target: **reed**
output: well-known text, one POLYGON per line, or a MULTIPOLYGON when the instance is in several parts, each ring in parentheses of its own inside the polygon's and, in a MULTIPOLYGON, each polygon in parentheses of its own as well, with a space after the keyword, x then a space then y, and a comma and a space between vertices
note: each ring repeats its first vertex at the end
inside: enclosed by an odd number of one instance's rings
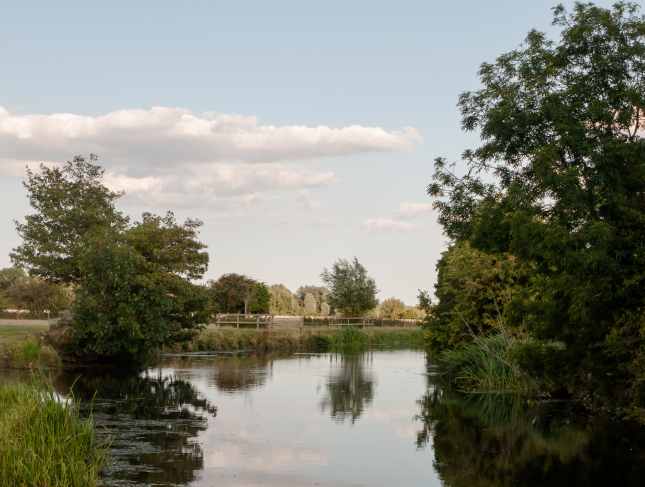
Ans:
POLYGON ((457 389, 463 392, 493 393, 515 393, 527 395, 535 394, 539 389, 539 385, 536 380, 523 370, 516 359, 514 351, 523 344, 522 339, 516 338, 503 333, 498 333, 493 335, 483 336, 475 336, 471 341, 440 353, 436 360, 440 370, 457 389))
POLYGON ((74 401, 62 402, 51 389, 37 384, 1 384, 0 389, 0 438, 0 487, 27 487, 36 486, 59 487, 92 487, 97 485, 101 467, 105 460, 105 451, 97 442, 91 417, 85 420, 80 417, 77 405, 74 401))

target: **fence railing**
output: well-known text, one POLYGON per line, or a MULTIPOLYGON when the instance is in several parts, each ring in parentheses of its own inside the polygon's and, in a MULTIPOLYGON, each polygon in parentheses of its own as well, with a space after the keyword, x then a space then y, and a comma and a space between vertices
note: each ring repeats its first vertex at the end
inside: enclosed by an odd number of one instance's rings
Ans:
POLYGON ((243 327, 268 328, 272 327, 273 323, 273 315, 261 314, 216 314, 213 318, 211 324, 219 327, 222 326, 226 326, 239 328, 243 327))
POLYGON ((354 317, 292 317, 276 316, 268 314, 232 314, 217 314, 213 316, 210 325, 218 327, 253 328, 278 328, 287 327, 291 328, 296 327, 328 327, 332 328, 353 327, 416 327, 420 325, 420 320, 406 319, 395 320, 374 318, 354 317))

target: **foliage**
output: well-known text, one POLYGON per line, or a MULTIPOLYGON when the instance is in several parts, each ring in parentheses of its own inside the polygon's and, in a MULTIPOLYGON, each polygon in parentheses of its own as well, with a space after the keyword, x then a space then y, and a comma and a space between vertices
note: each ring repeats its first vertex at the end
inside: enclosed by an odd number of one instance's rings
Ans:
POLYGON ((404 303, 400 300, 392 297, 384 300, 380 305, 380 310, 379 314, 381 318, 388 319, 402 319, 406 312, 406 307, 404 303))
POLYGON ((42 317, 48 311, 51 316, 56 316, 59 312, 70 308, 72 300, 71 291, 60 284, 51 283, 39 278, 26 277, 19 280, 12 285, 4 294, 10 301, 13 306, 19 309, 29 310, 31 315, 42 317))
POLYGON ((273 285, 269 287, 270 299, 269 312, 274 315, 297 315, 299 310, 297 299, 286 286, 279 284, 277 285, 273 285))
POLYGON ((118 231, 124 229, 128 221, 115 207, 115 202, 122 194, 111 191, 102 184, 104 170, 97 164, 98 158, 92 154, 88 159, 78 156, 61 167, 49 167, 41 165, 39 173, 27 169, 27 179, 24 183, 34 213, 26 216, 24 222, 16 222, 16 227, 23 243, 15 248, 11 256, 14 263, 27 269, 31 275, 35 275, 53 282, 76 283, 80 280, 79 257, 83 249, 85 236, 96 228, 104 228, 118 231))
MULTIPOLYGON (((190 339, 195 331, 208 320, 206 290, 181 276, 195 268, 194 258, 201 261, 203 256, 194 254, 195 244, 188 245, 184 253, 173 254, 158 246, 161 241, 172 242, 172 239, 159 238, 149 244, 156 252, 147 252, 140 230, 133 227, 137 247, 130 244, 134 238, 127 233, 122 239, 99 236, 86 242, 86 246, 80 260, 81 284, 78 290, 74 310, 74 350, 68 351, 84 360, 113 361, 142 363, 153 353, 165 345, 190 339)), ((176 233, 175 224, 158 222, 151 234, 176 233)))
POLYGON ((510 323, 513 298, 520 296, 531 270, 521 266, 516 259, 507 254, 495 255, 482 252, 472 247, 468 242, 464 241, 453 245, 443 254, 437 266, 438 273, 435 294, 438 301, 424 322, 428 332, 429 344, 435 351, 454 346, 477 335, 482 335, 499 328, 499 322, 510 323))
POLYGON ((306 285, 298 288, 295 294, 301 309, 304 315, 314 315, 321 314, 323 305, 328 304, 329 288, 322 286, 306 285), (314 298, 312 303, 310 298, 309 309, 305 311, 307 295, 309 294, 314 298))
MULTIPOLYGON (((507 304, 501 311, 513 325, 525 327, 535 338, 563 342, 570 366, 563 369, 563 380, 595 395, 624 399, 641 408, 645 398, 626 386, 637 379, 622 364, 636 361, 642 347, 642 335, 626 323, 645 309, 645 178, 643 124, 645 117, 645 20, 635 4, 621 2, 608 9, 585 3, 576 4, 571 15, 561 6, 554 9, 554 24, 562 29, 559 41, 550 41, 542 32, 530 31, 523 46, 500 56, 494 64, 483 63, 479 72, 483 88, 462 94, 459 101, 465 131, 479 131, 483 145, 463 153, 469 171, 459 178, 443 159, 436 160, 434 181, 427 190, 435 198, 445 232, 457 245, 468 241, 473 249, 495 259, 516 259, 520 272, 531 271, 516 293, 513 289, 507 304)), ((467 320, 485 327, 489 313, 484 309, 467 320)), ((446 307, 440 296, 438 308, 446 307)))
POLYGON ((265 284, 240 274, 231 273, 223 275, 216 281, 209 282, 209 293, 212 309, 218 313, 268 313, 270 308, 271 298, 269 289, 265 284))
POLYGON ((325 269, 321 276, 323 281, 330 290, 328 301, 331 307, 347 316, 360 316, 377 305, 376 294, 377 290, 375 281, 369 277, 365 268, 355 257, 351 262, 343 259, 336 261, 330 270, 325 269))
POLYGON ((316 315, 318 310, 317 309, 317 304, 316 299, 312 293, 306 293, 304 297, 303 304, 303 311, 304 315, 309 316, 316 315))
POLYGON ((37 386, 2 384, 0 388, 0 430, 3 440, 0 446, 0 486, 92 487, 97 485, 100 470, 105 460, 105 453, 96 440, 92 420, 81 419, 75 402, 63 402, 51 391, 37 386))
POLYGON ((25 186, 35 213, 26 217, 25 223, 17 223, 17 229, 24 242, 11 254, 14 262, 25 266, 36 279, 28 280, 22 279, 13 292, 14 301, 25 302, 31 310, 56 309, 68 306, 55 283, 72 283, 76 291, 72 340, 64 358, 104 362, 117 360, 122 363, 141 363, 160 348, 176 341, 188 340, 199 326, 207 321, 207 297, 203 288, 190 282, 202 277, 207 268, 208 258, 204 244, 198 240, 199 221, 189 219, 179 225, 170 211, 163 217, 144 212, 141 221, 132 223, 116 209, 115 202, 122 194, 110 191, 103 183, 104 170, 97 165, 97 156, 90 156, 89 161, 79 156, 62 167, 41 167, 39 172, 28 171, 25 186))
POLYGON ((243 351, 264 352, 317 352, 342 351, 348 349, 422 349, 424 342, 422 331, 418 329, 402 328, 378 328, 349 331, 354 338, 348 339, 349 335, 342 334, 341 330, 330 328, 295 329, 290 328, 267 330, 208 327, 202 331, 190 342, 175 345, 168 349, 177 352, 243 351))

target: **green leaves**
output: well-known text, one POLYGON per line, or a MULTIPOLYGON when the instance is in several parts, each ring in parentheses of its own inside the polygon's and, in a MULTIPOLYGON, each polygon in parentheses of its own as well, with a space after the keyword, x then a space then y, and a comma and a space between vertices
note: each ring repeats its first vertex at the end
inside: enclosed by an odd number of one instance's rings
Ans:
POLYGON ((369 277, 365 268, 355 257, 351 262, 344 259, 340 259, 334 263, 330 270, 325 269, 321 276, 323 281, 329 289, 330 293, 327 299, 330 306, 337 311, 341 311, 344 315, 353 317, 360 316, 372 309, 378 304, 376 297, 377 290, 375 281, 369 277))

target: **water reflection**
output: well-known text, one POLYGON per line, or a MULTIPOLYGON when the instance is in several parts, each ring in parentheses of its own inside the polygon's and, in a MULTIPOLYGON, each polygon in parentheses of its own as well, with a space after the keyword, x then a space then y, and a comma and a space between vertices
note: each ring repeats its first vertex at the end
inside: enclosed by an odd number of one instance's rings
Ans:
POLYGON ((269 355, 223 355, 201 358, 175 357, 164 360, 164 368, 174 370, 177 376, 189 380, 194 379, 195 373, 199 370, 199 375, 205 378, 209 386, 213 386, 223 393, 234 393, 255 390, 263 387, 270 378, 272 373, 272 369, 275 358, 269 355))
POLYGON ((99 437, 110 442, 110 462, 104 473, 104 483, 109 486, 132 485, 182 485, 195 479, 197 472, 203 468, 203 452, 196 438, 200 431, 206 430, 209 417, 215 417, 217 408, 201 397, 189 382, 159 374, 149 373, 141 376, 86 375, 79 377, 70 375, 58 377, 56 388, 65 393, 72 388, 75 396, 83 402, 86 412, 92 412, 99 437))
POLYGON ((445 486, 455 487, 556 486, 583 485, 589 486, 626 485, 641 485, 645 474, 645 433, 639 426, 599 419, 581 421, 586 416, 571 403, 546 402, 530 406, 508 395, 461 395, 447 390, 430 376, 428 392, 419 400, 421 427, 417 437, 417 446, 421 448, 431 443, 434 455, 434 466, 445 486))
POLYGON ((351 355, 336 355, 331 357, 334 366, 326 384, 326 394, 321 402, 321 411, 329 411, 331 418, 338 422, 349 420, 352 424, 356 422, 364 411, 372 402, 374 397, 375 383, 373 376, 369 368, 372 358, 372 354, 355 354, 351 355))

